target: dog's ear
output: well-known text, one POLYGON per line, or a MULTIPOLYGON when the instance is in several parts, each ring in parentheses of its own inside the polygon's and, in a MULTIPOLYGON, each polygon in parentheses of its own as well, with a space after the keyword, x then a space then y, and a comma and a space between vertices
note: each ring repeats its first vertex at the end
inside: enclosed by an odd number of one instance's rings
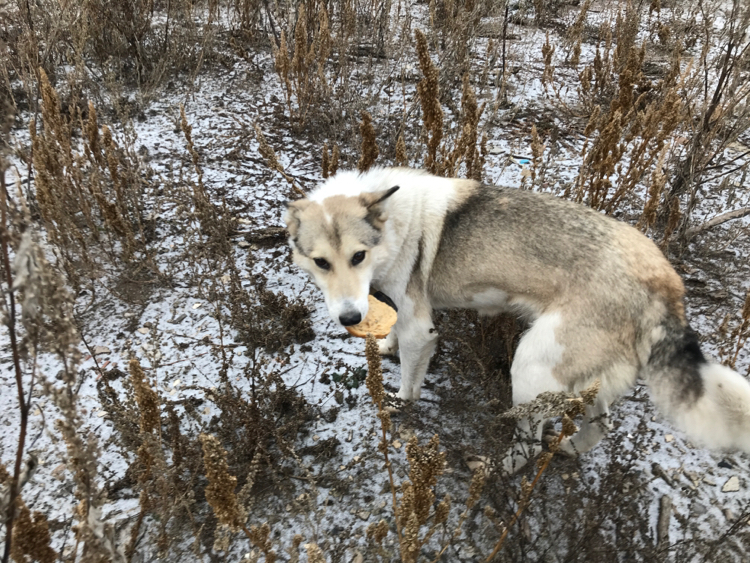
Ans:
POLYGON ((293 239, 295 238, 300 225, 300 221, 299 214, 303 211, 310 205, 310 201, 306 199, 302 199, 291 202, 286 202, 286 213, 284 219, 285 222, 290 235, 293 239))
POLYGON ((376 192, 371 192, 360 194, 360 201, 368 212, 366 219, 369 222, 375 227, 379 229, 381 228, 386 219, 385 213, 380 204, 401 188, 399 186, 395 186, 389 189, 376 192))

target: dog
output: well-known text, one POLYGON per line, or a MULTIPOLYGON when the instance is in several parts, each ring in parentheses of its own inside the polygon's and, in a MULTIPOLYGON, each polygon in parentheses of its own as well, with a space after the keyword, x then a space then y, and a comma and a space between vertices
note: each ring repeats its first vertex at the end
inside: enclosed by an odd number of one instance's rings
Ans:
MULTIPOLYGON (((471 180, 444 178, 405 168, 376 168, 364 173, 344 171, 325 181, 304 199, 288 203, 285 217, 294 262, 311 276, 322 291, 331 318, 341 326, 357 325, 368 313, 368 293, 377 289, 392 299, 399 311, 395 329, 380 344, 381 354, 400 352, 401 382, 397 397, 405 401, 417 401, 438 336, 432 321, 432 309, 467 308, 488 316, 508 311, 526 319, 531 326, 520 339, 511 367, 513 404, 528 402, 544 391, 581 391, 598 379, 601 385, 594 405, 588 407, 580 431, 562 441, 560 450, 572 456, 588 451, 610 430, 609 405, 642 378, 648 382, 655 405, 695 442, 716 449, 750 451, 750 382, 726 366, 707 361, 685 317, 683 282, 656 245, 635 228, 576 203, 545 194, 519 189, 488 186, 471 180)), ((503 460, 503 470, 512 474, 542 450, 543 424, 533 418, 517 423, 521 439, 503 460)))

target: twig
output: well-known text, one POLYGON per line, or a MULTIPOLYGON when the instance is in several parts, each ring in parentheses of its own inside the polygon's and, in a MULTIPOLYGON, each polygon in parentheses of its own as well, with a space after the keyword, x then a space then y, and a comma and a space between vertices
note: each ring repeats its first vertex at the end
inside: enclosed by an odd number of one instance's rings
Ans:
MULTIPOLYGON (((180 362, 189 361, 196 358, 203 356, 209 353, 209 351, 202 353, 191 357, 178 360, 168 363, 162 364, 158 367, 163 367, 173 365, 180 362)), ((140 367, 144 370, 152 370, 158 368, 142 366, 140 367)))
POLYGON ((706 222, 701 225, 688 229, 685 234, 686 239, 689 240, 695 236, 705 231, 729 221, 745 217, 745 216, 750 215, 750 207, 746 207, 721 214, 706 222))
POLYGON ((529 504, 531 493, 554 456, 551 453, 558 450, 560 444, 565 436, 565 432, 563 429, 558 436, 556 442, 550 447, 550 455, 546 456, 534 479, 528 487, 526 491, 522 491, 522 496, 519 503, 519 507, 509 523, 505 528, 492 553, 485 559, 485 563, 488 563, 495 557, 502 547, 509 531, 520 517, 525 508, 529 504))
POLYGON ((24 395, 21 364, 16 333, 16 322, 15 295, 8 248, 9 244, 8 212, 9 196, 5 183, 5 170, 0 168, 0 213, 1 217, 0 232, 0 241, 5 279, 9 301, 7 326, 11 345, 20 412, 20 424, 14 471, 9 490, 7 513, 5 523, 6 536, 2 563, 8 563, 10 557, 16 506, 16 500, 20 490, 19 483, 20 478, 28 424, 28 416, 30 404, 26 402, 24 395))

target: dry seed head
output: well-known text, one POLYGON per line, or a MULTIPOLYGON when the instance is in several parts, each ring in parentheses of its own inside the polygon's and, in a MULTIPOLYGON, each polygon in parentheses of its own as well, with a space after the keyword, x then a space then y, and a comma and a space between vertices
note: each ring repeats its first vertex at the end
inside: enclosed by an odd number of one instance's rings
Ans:
POLYGON ((335 142, 333 146, 329 172, 331 176, 336 175, 339 165, 340 155, 340 151, 338 146, 335 142))
POLYGON ((744 303, 744 305, 742 311, 742 318, 745 320, 750 320, 750 290, 748 290, 744 303))
POLYGON ((160 403, 158 394, 152 388, 149 381, 136 358, 129 361, 129 370, 133 387, 135 391, 136 399, 140 413, 140 427, 142 432, 151 433, 160 428, 160 403))
POLYGON ((325 64, 331 52, 332 37, 331 36, 327 9, 325 3, 321 3, 317 8, 318 14, 318 28, 316 36, 315 54, 317 59, 318 75, 321 84, 326 84, 325 69, 325 64))
POLYGON ((601 112, 601 108, 597 104, 594 108, 587 124, 584 131, 584 136, 589 137, 592 135, 595 130, 599 128, 599 119, 601 112))
MULTIPOLYGON (((387 410, 383 409, 378 412, 376 416, 381 420, 381 427, 388 430, 392 429, 392 424, 390 414, 387 410)), ((378 447, 379 450, 382 454, 387 455, 389 445, 388 440, 384 439, 379 442, 378 447)))
MULTIPOLYGON (((219 553, 229 551, 231 547, 232 531, 230 527, 220 523, 218 524, 214 533, 214 541, 212 547, 215 552, 219 553)), ((136 533, 139 531, 138 528, 134 527, 132 532, 136 533)))
POLYGON ((269 524, 266 522, 259 527, 255 526, 251 526, 250 531, 250 538, 253 544, 263 551, 269 550, 271 546, 270 535, 271 530, 269 524))
POLYGON ((370 524, 367 529, 366 534, 368 540, 377 544, 381 544, 387 535, 389 530, 388 524, 385 520, 381 519, 377 524, 375 523, 370 524))
POLYGON ((481 162, 479 158, 477 149, 478 129, 479 118, 484 108, 484 104, 481 109, 479 109, 475 93, 470 80, 469 73, 465 73, 463 79, 463 87, 462 98, 461 117, 463 124, 463 130, 462 137, 465 137, 465 141, 458 143, 465 145, 464 152, 464 160, 466 164, 467 177, 473 179, 479 180, 481 176, 481 162))
POLYGON ((535 123, 532 127, 531 137, 532 137, 531 149, 534 160, 538 160, 543 154, 544 147, 538 134, 537 128, 536 128, 535 123))
POLYGON ((377 146, 375 130, 372 124, 372 119, 369 113, 363 110, 361 114, 362 120, 360 123, 360 132, 362 137, 361 156, 358 163, 358 171, 363 172, 368 171, 379 155, 379 150, 377 146))
POLYGON ((554 67, 552 64, 552 57, 556 48, 549 43, 549 34, 547 31, 545 44, 542 47, 542 53, 544 60, 544 69, 542 77, 542 84, 546 86, 548 83, 552 84, 554 73, 554 67))
POLYGON ((596 398, 599 393, 601 385, 601 381, 597 378, 589 387, 585 389, 580 392, 580 396, 586 405, 593 406, 596 398))
POLYGON ((679 225, 681 217, 679 196, 674 196, 666 203, 669 207, 669 213, 668 220, 663 239, 662 245, 666 245, 672 234, 679 225))
POLYGON ((579 80, 581 88, 581 91, 584 96, 588 96, 591 88, 591 83, 593 72, 591 66, 586 66, 579 74, 579 80))
POLYGON ((227 454, 216 437, 201 433, 199 437, 202 445, 204 464, 207 478, 209 483, 205 491, 206 499, 220 523, 235 528, 243 525, 246 517, 238 502, 234 491, 237 483, 237 478, 230 474, 227 462, 227 454))
MULTIPOLYGON (((191 133, 192 135, 192 127, 187 120, 183 105, 181 103, 180 108, 180 127, 192 153, 192 147, 193 143, 191 133)), ((105 146, 106 144, 106 132, 103 131, 103 135, 105 139, 105 146)))
POLYGON ((385 396, 385 391, 383 385, 383 377, 381 361, 378 345, 376 339, 369 333, 366 338, 365 353, 368 364, 368 374, 366 378, 366 384, 368 391, 374 402, 380 410, 385 396))
POLYGON ((638 223, 637 227, 646 232, 651 225, 655 222, 659 203, 665 186, 667 178, 663 171, 664 160, 670 146, 668 143, 665 143, 660 152, 658 160, 651 177, 651 183, 649 187, 648 196, 644 209, 638 223))
POLYGON ((405 143, 404 139, 403 134, 399 134, 396 145, 395 162, 400 166, 406 166, 408 162, 405 143))
POLYGON ((447 522, 448 517, 450 512, 451 505, 451 501, 450 497, 447 493, 443 500, 439 503, 435 509, 434 520, 434 525, 441 525, 447 522))
MULTIPOLYGON (((406 449, 407 460, 409 465, 409 495, 405 489, 401 504, 407 508, 404 515, 411 514, 415 515, 419 526, 426 522, 435 499, 432 489, 437 483, 438 477, 445 471, 446 452, 439 452, 439 437, 435 434, 425 446, 420 446, 416 437, 412 437, 407 444, 406 449)), ((403 517, 401 525, 405 524, 403 517)))
POLYGON ((305 545, 307 551, 308 563, 326 563, 325 557, 322 551, 318 545, 313 543, 305 545))
POLYGON ((100 144, 99 130, 96 111, 93 102, 89 101, 88 104, 88 118, 85 126, 85 130, 88 143, 88 148, 96 161, 101 167, 102 163, 101 149, 100 144))
POLYGON ((536 461, 536 466, 538 470, 544 469, 549 462, 553 458, 554 453, 550 451, 545 451, 547 452, 542 452, 539 456, 536 461))
POLYGON ((307 17, 304 3, 300 3, 295 28, 295 46, 291 66, 292 69, 298 77, 303 76, 307 74, 306 55, 308 44, 308 36, 306 24, 307 17))
POLYGON ((401 549, 402 563, 416 563, 421 546, 419 539, 419 531, 420 523, 415 513, 410 513, 406 519, 405 525, 402 525, 402 538, 401 549))
POLYGON ((583 4, 579 13, 574 23, 571 27, 568 33, 568 40, 573 43, 572 53, 569 60, 570 64, 574 67, 578 65, 580 60, 581 46, 583 38, 583 33, 587 14, 592 0, 586 0, 583 4))
POLYGON ((486 473, 485 468, 481 467, 475 470, 472 476, 472 479, 469 490, 469 495, 466 502, 467 509, 471 509, 478 501, 482 493, 486 478, 486 473))
POLYGON ((572 436, 574 434, 578 431, 578 429, 573 420, 566 413, 562 418, 562 434, 566 437, 572 436))
POLYGON ((252 503, 251 492, 253 487, 261 464, 261 455, 259 450, 254 454, 249 466, 245 482, 238 495, 238 501, 242 507, 247 507, 252 503))
POLYGON ((424 34, 419 30, 415 30, 415 35, 419 64, 424 77, 417 85, 417 89, 423 114, 424 129, 430 134, 427 144, 428 152, 425 162, 425 168, 434 173, 438 173, 437 158, 438 147, 442 139, 443 113, 439 100, 439 73, 429 55, 427 40, 424 34))
POLYGON ((256 137, 259 144, 259 151, 261 155, 265 160, 269 168, 283 173, 283 169, 281 166, 272 147, 268 144, 259 125, 255 122, 254 127, 256 133, 256 137))
POLYGON ((54 563, 57 559, 57 554, 50 546, 51 541, 47 519, 43 513, 36 511, 32 514, 23 501, 17 496, 16 503, 19 507, 13 529, 13 537, 11 553, 12 559, 17 562, 22 563, 28 560, 43 563, 54 563))

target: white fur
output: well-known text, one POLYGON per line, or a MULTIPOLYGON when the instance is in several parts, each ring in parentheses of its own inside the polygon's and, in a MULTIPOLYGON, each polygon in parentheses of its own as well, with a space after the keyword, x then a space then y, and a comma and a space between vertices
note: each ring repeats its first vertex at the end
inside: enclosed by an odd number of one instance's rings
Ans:
POLYGON ((501 290, 495 288, 491 288, 475 294, 471 298, 469 306, 473 309, 475 309, 482 315, 492 316, 498 314, 507 310, 508 306, 508 294, 501 290))
POLYGON ((556 379, 553 372, 556 365, 560 363, 565 348, 556 341, 555 331, 562 321, 562 316, 556 312, 541 315, 534 323, 529 331, 521 338, 511 368, 513 399, 514 405, 530 401, 540 393, 546 391, 563 391, 567 389, 556 379))

